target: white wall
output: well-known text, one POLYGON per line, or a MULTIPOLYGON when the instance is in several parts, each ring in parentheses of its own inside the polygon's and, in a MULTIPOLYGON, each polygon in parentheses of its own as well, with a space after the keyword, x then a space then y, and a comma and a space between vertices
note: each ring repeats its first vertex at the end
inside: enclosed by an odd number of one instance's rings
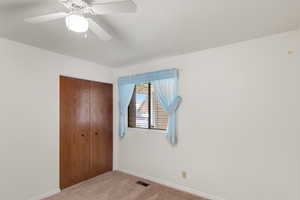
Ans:
POLYGON ((175 67, 180 69, 180 91, 183 101, 178 113, 178 128, 179 142, 177 147, 171 147, 167 142, 163 134, 152 134, 148 131, 142 130, 128 130, 127 135, 124 139, 118 140, 118 169, 157 180, 190 191, 217 199, 236 200, 293 200, 300 199, 300 62, 300 32, 290 32, 283 34, 249 41, 186 55, 157 60, 117 70, 118 76, 175 67), (187 179, 180 178, 183 170, 187 171, 187 179), (288 50, 294 50, 294 54, 288 56, 288 50))
POLYGON ((108 68, 77 59, 53 53, 3 39, 0 39, 0 130, 1 137, 0 142, 0 199, 13 200, 25 200, 41 198, 45 194, 57 191, 59 187, 59 74, 64 75, 97 81, 106 82, 113 82, 112 73, 108 68))

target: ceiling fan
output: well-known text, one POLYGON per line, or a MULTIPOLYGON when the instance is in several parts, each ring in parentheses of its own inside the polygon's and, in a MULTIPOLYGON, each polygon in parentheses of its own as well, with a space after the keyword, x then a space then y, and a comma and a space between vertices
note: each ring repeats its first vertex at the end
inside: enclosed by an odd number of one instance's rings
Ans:
POLYGON ((88 16, 103 15, 118 13, 129 13, 136 12, 137 7, 135 3, 131 0, 116 1, 100 0, 93 0, 88 3, 82 0, 57 0, 62 4, 70 11, 68 12, 61 12, 49 14, 41 16, 33 17, 25 19, 25 22, 31 23, 33 24, 42 23, 59 19, 65 18, 65 23, 68 30, 79 33, 85 33, 89 30, 91 31, 101 39, 106 41, 111 39, 113 37, 99 25, 91 18, 88 16))

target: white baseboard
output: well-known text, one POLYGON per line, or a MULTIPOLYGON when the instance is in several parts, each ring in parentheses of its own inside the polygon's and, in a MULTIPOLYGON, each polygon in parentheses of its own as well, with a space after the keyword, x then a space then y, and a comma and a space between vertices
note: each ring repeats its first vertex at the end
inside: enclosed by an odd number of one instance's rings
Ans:
POLYGON ((49 191, 43 194, 32 197, 29 199, 27 200, 39 200, 49 197, 58 193, 62 191, 58 188, 56 189, 55 189, 51 191, 49 191))
POLYGON ((127 170, 121 169, 119 169, 117 170, 134 176, 140 177, 154 182, 155 182, 175 189, 193 194, 198 196, 212 200, 224 200, 224 198, 223 198, 200 191, 186 186, 174 183, 168 182, 170 181, 162 180, 162 179, 149 176, 137 173, 131 172, 127 170))

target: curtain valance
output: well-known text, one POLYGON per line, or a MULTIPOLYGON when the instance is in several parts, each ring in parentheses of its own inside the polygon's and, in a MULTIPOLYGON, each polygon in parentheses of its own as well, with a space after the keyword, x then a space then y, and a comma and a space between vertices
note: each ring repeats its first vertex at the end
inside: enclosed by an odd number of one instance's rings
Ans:
POLYGON ((173 78, 178 78, 178 70, 176 69, 169 69, 165 70, 157 71, 154 72, 150 72, 128 76, 123 77, 119 78, 118 83, 119 87, 121 85, 134 84, 138 84, 151 82, 161 80, 173 78))

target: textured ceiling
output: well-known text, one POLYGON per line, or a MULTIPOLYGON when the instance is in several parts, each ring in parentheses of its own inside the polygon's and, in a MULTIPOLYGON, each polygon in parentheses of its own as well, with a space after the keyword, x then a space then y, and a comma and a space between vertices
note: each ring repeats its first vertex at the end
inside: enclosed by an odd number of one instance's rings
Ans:
POLYGON ((63 54, 77 57, 111 67, 118 67, 160 57, 172 56, 219 46, 263 36, 295 29, 300 26, 300 0, 228 0, 224 1, 216 0, 134 0, 138 7, 137 13, 131 14, 121 14, 93 17, 96 21, 108 31, 114 38, 110 41, 103 42, 89 32, 87 40, 81 36, 66 30, 64 20, 59 20, 42 24, 28 24, 24 22, 23 18, 65 10, 65 8, 55 0, 0 0, 0 36, 17 41, 63 54))

